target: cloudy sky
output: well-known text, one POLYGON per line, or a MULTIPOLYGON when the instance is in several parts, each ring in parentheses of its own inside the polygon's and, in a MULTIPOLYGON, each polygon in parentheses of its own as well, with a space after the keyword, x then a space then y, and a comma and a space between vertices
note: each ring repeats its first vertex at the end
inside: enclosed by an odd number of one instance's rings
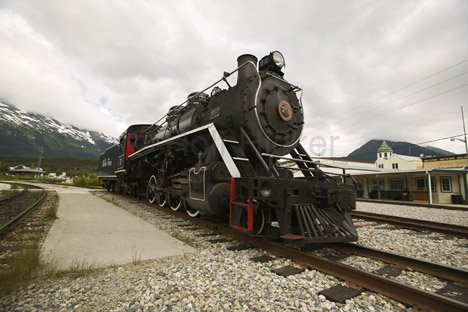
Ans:
MULTIPOLYGON (((0 98, 24 110, 46 114, 63 122, 117 136, 131 123, 152 123, 166 113, 168 108, 183 101, 188 93, 201 89, 221 77, 222 72, 235 69, 237 55, 250 52, 260 58, 274 50, 282 51, 286 61, 285 79, 304 88, 303 99, 306 121, 303 141, 306 146, 325 155, 344 156, 373 137, 422 143, 463 133, 460 106, 464 105, 468 116, 468 1, 460 0, 406 1, 253 1, 249 0, 235 1, 118 1, 47 1, 0 0, 0 98), (324 142, 328 145, 325 150, 315 145, 324 142)), ((464 152, 464 143, 445 139, 430 144, 459 153, 464 152)))

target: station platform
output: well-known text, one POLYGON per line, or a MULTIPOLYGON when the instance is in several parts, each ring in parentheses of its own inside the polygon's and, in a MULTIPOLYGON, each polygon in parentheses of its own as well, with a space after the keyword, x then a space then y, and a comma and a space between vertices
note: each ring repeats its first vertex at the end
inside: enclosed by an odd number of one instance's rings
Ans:
POLYGON ((122 264, 195 252, 194 248, 174 238, 167 233, 158 229, 147 222, 131 214, 119 207, 93 195, 87 189, 72 187, 64 187, 53 185, 40 185, 48 189, 56 191, 59 197, 58 218, 54 223, 44 242, 41 252, 41 259, 59 269, 65 270, 77 266, 85 267, 89 266, 94 268, 99 267, 122 264))

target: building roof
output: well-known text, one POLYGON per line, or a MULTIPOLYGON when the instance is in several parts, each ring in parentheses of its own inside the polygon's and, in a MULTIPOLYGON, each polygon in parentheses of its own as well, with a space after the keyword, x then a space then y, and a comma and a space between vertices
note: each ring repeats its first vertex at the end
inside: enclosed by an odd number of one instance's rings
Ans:
POLYGON ((426 156, 422 157, 422 160, 425 161, 434 161, 445 160, 462 159, 467 157, 467 154, 465 153, 461 154, 457 154, 441 156, 426 156))
POLYGON ((461 168, 437 168, 425 169, 403 170, 385 170, 378 172, 367 173, 361 174, 351 174, 354 176, 378 175, 391 174, 398 174, 419 173, 447 173, 464 174, 468 174, 468 170, 465 166, 461 168))
POLYGON ((393 156, 399 157, 404 160, 407 161, 416 161, 420 162, 422 161, 420 157, 404 155, 397 154, 393 154, 393 156))
POLYGON ((8 170, 13 173, 45 173, 45 171, 41 168, 32 168, 22 165, 16 165, 18 166, 8 168, 10 169, 8 170))
POLYGON ((384 140, 381 145, 378 149, 377 151, 378 153, 385 152, 393 152, 392 148, 388 145, 386 141, 384 140))

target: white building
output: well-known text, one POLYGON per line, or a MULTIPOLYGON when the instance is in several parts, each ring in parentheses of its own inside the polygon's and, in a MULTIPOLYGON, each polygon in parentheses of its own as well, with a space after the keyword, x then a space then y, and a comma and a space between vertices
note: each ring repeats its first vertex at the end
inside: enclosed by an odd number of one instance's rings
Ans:
POLYGON ((383 141, 377 152, 377 158, 375 162, 375 167, 382 169, 407 170, 414 170, 422 167, 422 161, 420 157, 395 154, 390 146, 384 141, 383 141))

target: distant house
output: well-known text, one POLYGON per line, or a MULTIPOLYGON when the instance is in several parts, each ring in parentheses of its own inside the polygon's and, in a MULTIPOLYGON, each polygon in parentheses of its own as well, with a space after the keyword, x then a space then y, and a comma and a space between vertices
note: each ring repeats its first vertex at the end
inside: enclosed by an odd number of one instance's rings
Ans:
POLYGON ((468 167, 468 160, 466 154, 460 154, 456 155, 443 156, 433 157, 423 157, 423 163, 422 168, 426 169, 437 168, 457 168, 468 167))
POLYGON ((49 173, 48 176, 49 178, 61 180, 65 180, 67 179, 66 172, 63 172, 59 175, 58 175, 55 173, 49 173))
POLYGON ((43 177, 42 176, 46 173, 42 168, 32 168, 22 165, 17 165, 19 166, 11 167, 9 169, 9 173, 13 175, 20 176, 43 177))
POLYGON ((362 198, 400 200, 409 200, 433 203, 447 204, 451 203, 460 204, 468 199, 468 185, 467 181, 468 169, 468 164, 466 155, 455 155, 440 157, 433 157, 420 159, 419 162, 405 156, 394 154, 390 147, 384 142, 377 152, 376 169, 380 169, 378 165, 382 165, 379 172, 368 173, 352 174, 357 183, 357 196, 362 198), (398 164, 397 168, 388 164, 398 164))
POLYGON ((375 167, 382 169, 408 170, 412 170, 417 169, 422 167, 422 161, 420 157, 395 154, 390 146, 384 140, 381 145, 377 151, 377 158, 375 162, 375 167))

